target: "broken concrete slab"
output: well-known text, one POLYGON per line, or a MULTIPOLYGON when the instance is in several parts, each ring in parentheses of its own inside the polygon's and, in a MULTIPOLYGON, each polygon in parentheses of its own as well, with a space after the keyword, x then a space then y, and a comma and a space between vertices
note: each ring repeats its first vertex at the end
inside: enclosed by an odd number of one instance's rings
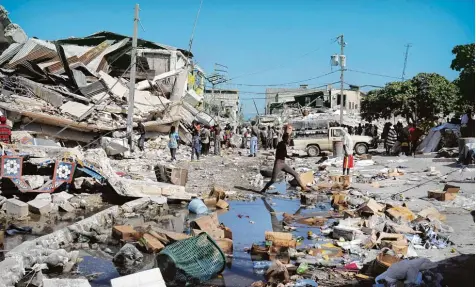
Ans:
POLYGON ((23 219, 27 217, 29 213, 28 210, 28 204, 25 203, 17 199, 12 198, 14 199, 9 199, 5 202, 4 206, 6 210, 6 213, 8 217, 13 217, 17 219, 23 219))
POLYGON ((43 186, 44 182, 44 180, 43 176, 39 175, 23 175, 23 178, 28 184, 31 188, 32 189, 36 189, 43 186))
POLYGON ((159 268, 152 269, 121 277, 113 279, 112 278, 110 282, 112 287, 138 287, 136 286, 145 287, 165 287, 167 286, 163 278, 159 268))
POLYGON ((44 85, 22 77, 18 77, 18 82, 26 86, 31 89, 32 92, 38 97, 56 107, 60 107, 63 104, 64 98, 61 94, 50 89, 49 89, 44 85))
POLYGON ((36 200, 29 201, 28 204, 29 210, 33 213, 43 215, 47 214, 51 212, 53 208, 53 204, 49 201, 45 200, 34 199, 36 200))
POLYGON ((70 101, 68 101, 60 107, 62 113, 68 114, 69 115, 76 119, 81 119, 84 114, 90 109, 91 109, 92 105, 85 105, 81 103, 70 101))
POLYGON ((58 204, 69 201, 70 199, 74 197, 75 196, 64 191, 61 192, 52 194, 52 202, 58 204))
POLYGON ((43 282, 43 287, 91 287, 87 279, 44 279, 43 282))
POLYGON ((101 141, 101 146, 106 152, 106 154, 110 156, 115 155, 121 154, 129 150, 128 138, 118 138, 102 137, 100 143, 101 141))
POLYGON ((115 96, 121 99, 127 96, 129 92, 129 89, 119 81, 115 78, 112 77, 108 74, 102 71, 99 71, 99 75, 106 85, 115 96))

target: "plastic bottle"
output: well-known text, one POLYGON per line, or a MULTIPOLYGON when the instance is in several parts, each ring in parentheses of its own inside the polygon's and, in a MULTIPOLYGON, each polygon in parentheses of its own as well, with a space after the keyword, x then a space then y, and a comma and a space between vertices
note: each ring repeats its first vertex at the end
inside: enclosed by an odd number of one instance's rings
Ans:
POLYGON ((318 287, 318 285, 314 280, 308 279, 301 279, 297 280, 294 286, 297 287, 318 287))
POLYGON ((268 269, 270 266, 271 268, 272 262, 270 261, 254 261, 253 264, 253 268, 256 269, 268 269))

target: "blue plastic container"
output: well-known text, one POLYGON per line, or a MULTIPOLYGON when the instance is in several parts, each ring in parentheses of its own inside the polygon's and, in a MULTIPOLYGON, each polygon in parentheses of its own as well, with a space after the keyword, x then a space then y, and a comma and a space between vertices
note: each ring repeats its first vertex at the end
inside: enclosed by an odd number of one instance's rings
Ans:
POLYGON ((196 198, 191 201, 188 206, 188 210, 192 213, 197 214, 203 214, 208 212, 208 208, 207 207, 201 199, 196 198))

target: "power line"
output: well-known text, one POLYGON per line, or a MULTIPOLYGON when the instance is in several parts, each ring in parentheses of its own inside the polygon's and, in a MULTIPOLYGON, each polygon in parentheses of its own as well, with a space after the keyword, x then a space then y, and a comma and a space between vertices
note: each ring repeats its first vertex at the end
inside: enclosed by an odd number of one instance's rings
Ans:
POLYGON ((401 77, 398 77, 386 75, 383 74, 373 73, 357 70, 350 69, 346 69, 347 71, 359 73, 371 75, 376 76, 391 78, 396 79, 401 79, 401 77))
POLYGON ((231 84, 234 85, 238 86, 257 87, 265 87, 282 86, 295 84, 305 82, 323 77, 330 75, 334 73, 339 72, 339 70, 335 71, 334 71, 324 74, 314 77, 306 79, 290 82, 286 83, 268 84, 231 84))
MULTIPOLYGON (((287 65, 285 64, 281 64, 279 65, 274 67, 268 68, 261 70, 240 75, 229 79, 228 81, 230 81, 238 78, 250 76, 265 72, 272 70, 278 69, 283 67, 287 65)), ((307 56, 321 49, 322 47, 322 46, 315 49, 301 55, 295 58, 295 59, 299 59, 307 56)), ((330 42, 329 45, 335 42, 335 40, 333 37, 330 42)))

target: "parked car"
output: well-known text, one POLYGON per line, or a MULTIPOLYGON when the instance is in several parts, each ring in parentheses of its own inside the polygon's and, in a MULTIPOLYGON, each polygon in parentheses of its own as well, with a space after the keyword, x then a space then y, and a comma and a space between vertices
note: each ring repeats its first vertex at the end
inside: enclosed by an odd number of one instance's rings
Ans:
MULTIPOLYGON (((312 157, 318 156, 324 151, 333 152, 333 142, 336 141, 342 140, 344 135, 347 131, 341 127, 330 127, 327 134, 319 134, 309 138, 305 137, 301 138, 293 138, 294 146, 294 150, 301 150, 306 151, 308 155, 312 157)), ((369 148, 373 147, 374 145, 372 137, 367 136, 351 135, 351 137, 354 143, 354 149, 355 153, 359 155, 368 153, 369 148)))

